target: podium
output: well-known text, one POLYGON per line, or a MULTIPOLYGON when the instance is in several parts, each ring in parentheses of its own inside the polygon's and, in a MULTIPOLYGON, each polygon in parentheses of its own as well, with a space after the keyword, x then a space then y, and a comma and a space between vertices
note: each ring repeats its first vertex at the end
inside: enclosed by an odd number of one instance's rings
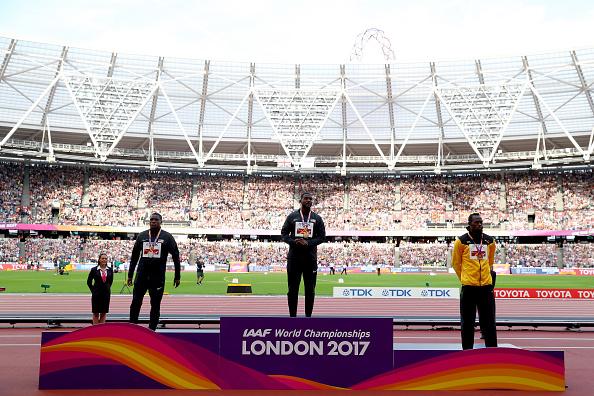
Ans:
POLYGON ((227 286, 227 294, 252 294, 252 286, 251 284, 247 284, 229 283, 227 286))
POLYGON ((42 332, 39 389, 132 389, 279 390, 473 390, 495 389, 549 391, 565 391, 564 351, 531 351, 514 348, 487 348, 463 351, 434 344, 392 344, 392 318, 327 318, 223 317, 220 330, 172 331, 153 332, 141 326, 129 324, 103 324, 69 332, 42 332))

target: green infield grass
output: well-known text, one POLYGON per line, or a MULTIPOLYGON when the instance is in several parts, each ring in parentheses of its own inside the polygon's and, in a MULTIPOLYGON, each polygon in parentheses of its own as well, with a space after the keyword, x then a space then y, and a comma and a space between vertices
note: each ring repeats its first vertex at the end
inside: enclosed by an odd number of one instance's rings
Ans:
MULTIPOLYGON (((253 294, 262 295, 284 295, 287 291, 286 273, 205 273, 206 277, 202 285, 196 285, 195 272, 182 272, 181 285, 176 289, 172 286, 173 272, 167 272, 166 292, 173 294, 197 294, 220 295, 226 294, 227 284, 236 278, 239 283, 248 283, 252 285, 253 294)), ((332 288, 337 286, 392 287, 425 287, 427 283, 432 287, 459 287, 459 282, 454 274, 438 274, 433 276, 428 274, 399 274, 385 273, 380 276, 374 274, 318 275, 316 295, 332 295, 332 288), (345 283, 339 283, 339 279, 343 279, 345 283)), ((57 275, 51 271, 0 271, 0 287, 4 287, 6 293, 43 293, 42 284, 49 285, 47 293, 89 293, 86 283, 88 273, 84 271, 74 271, 66 275, 57 275)), ((594 289, 594 276, 537 275, 500 275, 497 279, 497 288, 549 288, 594 289)), ((117 273, 114 278, 111 294, 130 293, 124 286, 125 273, 117 273)))

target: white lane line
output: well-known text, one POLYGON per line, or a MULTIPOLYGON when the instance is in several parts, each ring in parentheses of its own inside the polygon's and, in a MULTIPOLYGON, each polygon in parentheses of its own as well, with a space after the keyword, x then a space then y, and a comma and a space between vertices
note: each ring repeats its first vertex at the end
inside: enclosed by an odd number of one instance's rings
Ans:
POLYGON ((0 335, 0 338, 39 338, 40 336, 40 334, 33 334, 29 335, 0 335))
POLYGON ((594 349, 594 346, 590 347, 586 346, 521 346, 521 349, 534 349, 541 350, 545 349, 547 350, 551 349, 555 350, 566 349, 594 349))

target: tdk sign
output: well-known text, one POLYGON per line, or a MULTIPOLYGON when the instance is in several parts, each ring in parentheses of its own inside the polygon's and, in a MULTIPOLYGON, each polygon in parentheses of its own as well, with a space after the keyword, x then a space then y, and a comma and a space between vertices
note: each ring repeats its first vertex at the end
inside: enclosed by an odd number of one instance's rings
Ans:
POLYGON ((384 290, 386 291, 382 292, 382 296, 389 297, 412 297, 412 290, 410 289, 386 289, 384 290))
POLYGON ((373 289, 371 288, 348 288, 348 296, 351 297, 372 297, 374 296, 373 289))
POLYGON ((391 299, 396 298, 445 299, 459 299, 460 297, 458 288, 395 288, 373 287, 366 288, 364 287, 333 287, 333 296, 343 298, 386 298, 391 299))
POLYGON ((422 295, 424 291, 425 292, 427 297, 432 298, 430 297, 445 298, 449 298, 451 297, 449 289, 427 289, 422 292, 422 295))

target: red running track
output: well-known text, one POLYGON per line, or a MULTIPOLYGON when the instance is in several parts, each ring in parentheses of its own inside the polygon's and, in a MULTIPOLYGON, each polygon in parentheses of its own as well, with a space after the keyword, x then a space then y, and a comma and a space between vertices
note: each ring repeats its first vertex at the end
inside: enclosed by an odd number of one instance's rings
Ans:
MULTIPOLYGON (((510 344, 531 349, 565 350, 567 391, 562 394, 573 396, 591 394, 594 387, 594 331, 561 331, 539 330, 507 331, 499 330, 498 337, 500 344, 510 344)), ((0 329, 0 396, 23 395, 105 395, 105 391, 37 391, 40 334, 43 329, 21 325, 15 329, 6 326, 0 329)), ((335 298, 317 298, 315 314, 320 315, 367 316, 401 316, 458 317, 458 302, 453 300, 378 300, 335 299, 335 298)), ((231 315, 270 314, 287 315, 286 299, 282 297, 230 296, 189 296, 167 295, 162 304, 162 314, 231 315)), ((5 294, 0 296, 0 315, 35 314, 89 314, 91 298, 87 295, 59 295, 51 294, 23 295, 5 294)), ((498 300, 497 305, 498 316, 526 318, 592 318, 594 311, 594 301, 554 300, 498 300)), ((395 343, 459 343, 459 332, 451 330, 397 330, 394 334, 395 343)), ((260 392, 238 391, 219 392, 193 391, 163 391, 128 390, 124 391, 109 391, 110 395, 136 395, 140 396, 167 395, 183 396, 212 394, 221 395, 297 395, 301 392, 260 392)), ((117 295, 112 297, 111 313, 127 314, 131 297, 117 295)), ((522 392, 496 391, 484 391, 472 393, 481 396, 506 396, 527 395, 522 392)), ((435 395, 435 392, 372 392, 378 396, 398 394, 420 396, 435 395)), ((329 396, 336 392, 307 392, 308 396, 320 395, 329 396)), ((551 396, 546 392, 529 392, 530 396, 551 396)), ((149 303, 146 299, 142 312, 148 315, 149 303)), ((467 392, 447 392, 448 396, 470 394, 467 392)), ((371 393, 348 391, 352 395, 362 395, 371 393)))

